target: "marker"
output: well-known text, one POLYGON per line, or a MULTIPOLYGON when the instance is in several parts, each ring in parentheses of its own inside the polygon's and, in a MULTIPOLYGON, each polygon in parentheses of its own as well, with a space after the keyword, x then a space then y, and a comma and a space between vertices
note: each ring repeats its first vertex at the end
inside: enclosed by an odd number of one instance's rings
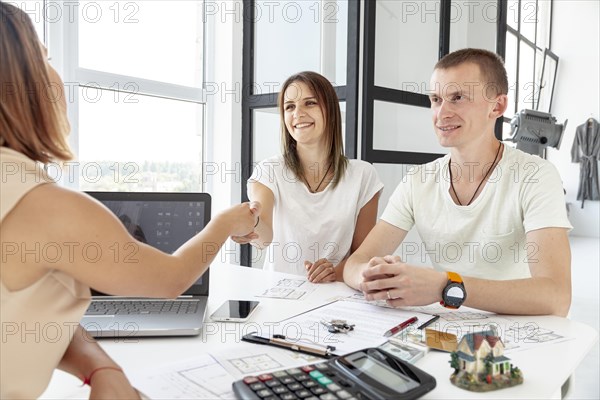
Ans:
POLYGON ((387 337, 391 336, 399 332, 415 322, 417 322, 418 318, 416 317, 411 317, 411 318, 390 329, 384 333, 384 336, 387 337))

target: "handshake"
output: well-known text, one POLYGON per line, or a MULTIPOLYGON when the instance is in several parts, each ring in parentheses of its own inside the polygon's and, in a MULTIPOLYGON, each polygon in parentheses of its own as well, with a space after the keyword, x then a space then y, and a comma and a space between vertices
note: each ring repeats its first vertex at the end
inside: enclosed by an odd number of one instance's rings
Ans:
MULTIPOLYGON (((248 203, 243 203, 229 209, 224 212, 230 214, 231 226, 232 232, 230 236, 233 241, 239 244, 250 244, 260 249, 268 247, 273 238, 272 215, 266 215, 261 219, 262 206, 260 202, 253 201, 248 203)), ((324 258, 313 262, 305 260, 304 264, 309 282, 318 283, 332 282, 336 281, 336 269, 332 262, 324 258)))

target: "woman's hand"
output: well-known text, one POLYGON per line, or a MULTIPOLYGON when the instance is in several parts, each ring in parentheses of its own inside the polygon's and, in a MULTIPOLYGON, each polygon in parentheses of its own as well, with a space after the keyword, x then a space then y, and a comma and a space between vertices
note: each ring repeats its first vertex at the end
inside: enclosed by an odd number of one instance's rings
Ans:
POLYGON ((235 242, 239 244, 251 244, 252 241, 258 239, 259 235, 254 231, 253 231, 248 234, 244 236, 231 236, 231 239, 235 242))
POLYGON ((256 225, 258 224, 261 211, 262 208, 260 203, 256 201, 246 203, 242 203, 234 206, 222 212, 221 217, 226 219, 225 223, 230 227, 231 237, 244 237, 252 234, 256 225))
POLYGON ((252 231, 244 235, 232 235, 231 238, 234 242, 241 244, 248 244, 255 240, 259 238, 259 235, 254 230, 260 221, 260 217, 259 217, 262 207, 260 202, 254 201, 249 203, 248 204, 249 208, 252 213, 256 218, 254 223, 252 227, 252 231))
POLYGON ((58 368, 67 372, 83 380, 88 380, 91 387, 91 393, 90 398, 97 399, 140 399, 139 393, 134 389, 121 369, 104 351, 87 331, 79 324, 74 333, 70 343, 58 366, 58 368))
POLYGON ((310 282, 317 283, 333 282, 336 281, 336 277, 335 268, 333 264, 328 260, 323 258, 316 261, 317 262, 312 263, 308 261, 305 261, 305 267, 307 271, 308 278, 310 282))

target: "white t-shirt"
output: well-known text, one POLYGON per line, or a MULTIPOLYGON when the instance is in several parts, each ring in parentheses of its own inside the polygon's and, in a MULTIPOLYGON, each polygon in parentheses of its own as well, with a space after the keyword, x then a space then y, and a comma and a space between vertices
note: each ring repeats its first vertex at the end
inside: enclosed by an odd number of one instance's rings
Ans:
MULTIPOLYGON (((415 224, 423 243, 404 244, 404 249, 410 249, 424 260, 427 255, 435 268, 444 271, 452 271, 472 277, 496 280, 518 279, 531 277, 528 262, 535 262, 537 249, 534 243, 526 243, 526 232, 549 227, 572 228, 567 217, 563 186, 557 170, 550 162, 504 145, 503 156, 479 195, 470 206, 456 206, 449 193, 450 183, 448 169, 449 155, 411 170, 395 190, 382 216, 383 220, 408 232, 415 224)), ((455 164, 452 170, 453 178, 457 180, 457 169, 455 164)))
POLYGON ((296 274, 306 276, 304 260, 312 262, 325 257, 335 265, 349 255, 358 215, 363 206, 378 192, 384 188, 372 164, 358 160, 350 160, 343 178, 333 190, 331 182, 323 192, 310 193, 308 189, 286 166, 282 155, 264 160, 258 164, 249 180, 261 183, 270 189, 274 196, 273 221, 273 240, 267 251, 264 269, 296 274))

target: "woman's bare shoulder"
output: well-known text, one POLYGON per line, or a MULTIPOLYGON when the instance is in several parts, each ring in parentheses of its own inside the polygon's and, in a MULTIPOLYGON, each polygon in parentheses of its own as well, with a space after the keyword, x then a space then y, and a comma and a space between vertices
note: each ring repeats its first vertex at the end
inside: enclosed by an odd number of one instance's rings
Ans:
POLYGON ((97 227, 107 218, 114 218, 111 212, 94 199, 84 193, 62 187, 56 184, 45 184, 37 187, 25 195, 10 214, 5 222, 10 223, 10 219, 32 226, 43 227, 45 231, 53 235, 59 234, 68 230, 72 233, 81 227, 93 224, 97 227))

